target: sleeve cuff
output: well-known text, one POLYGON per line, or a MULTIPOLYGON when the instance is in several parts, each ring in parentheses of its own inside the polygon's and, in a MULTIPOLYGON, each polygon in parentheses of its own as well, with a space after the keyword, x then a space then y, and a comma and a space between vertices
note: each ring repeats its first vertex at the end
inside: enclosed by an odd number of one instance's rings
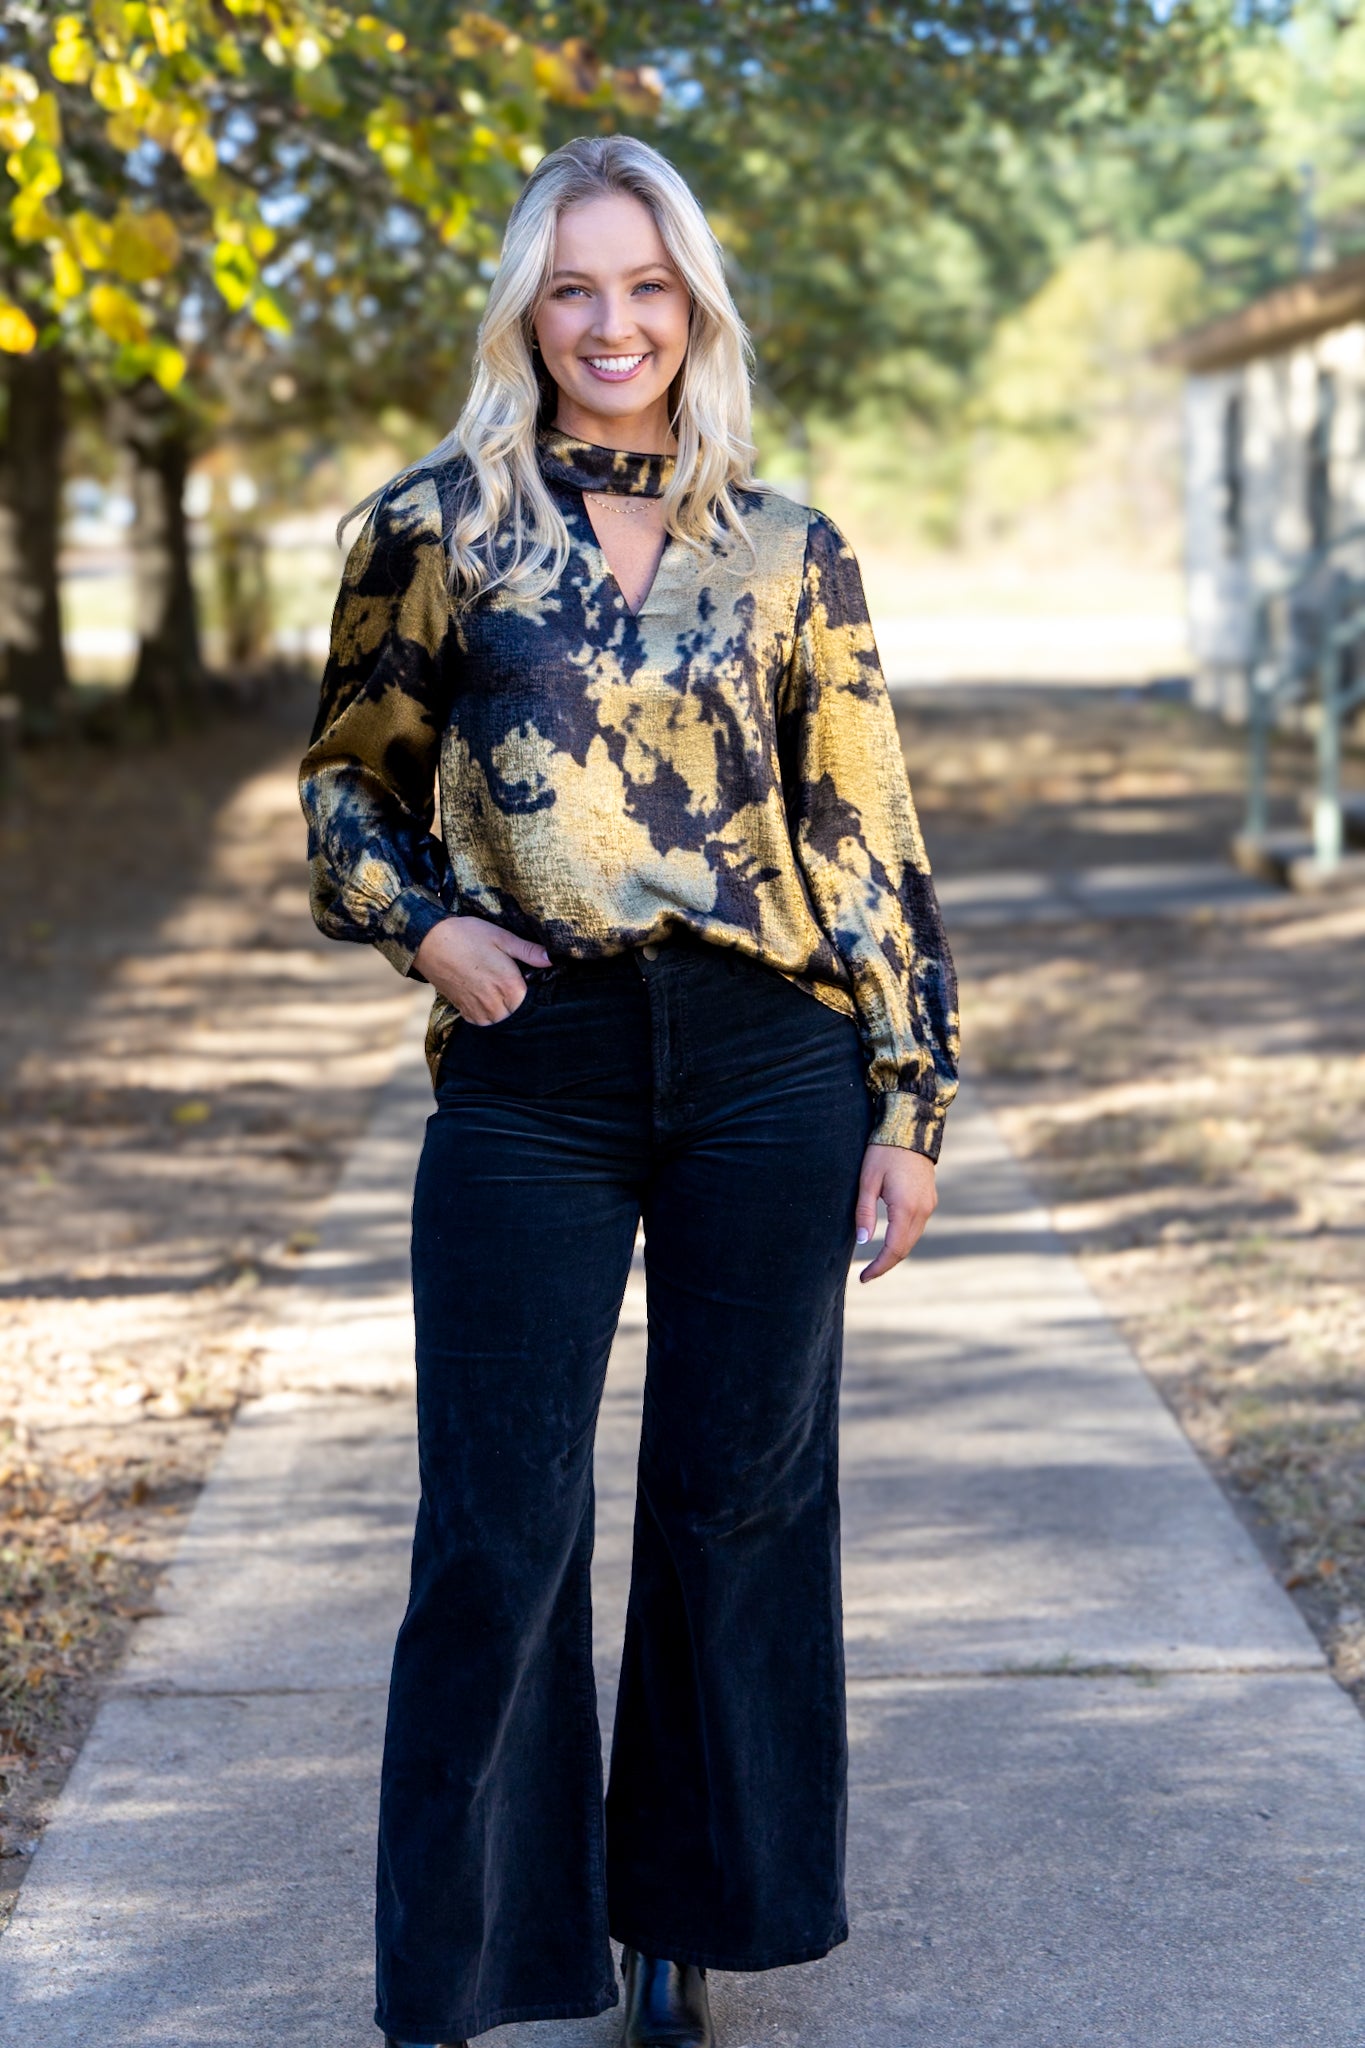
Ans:
POLYGON ((932 1099, 906 1091, 889 1091, 874 1096, 878 1114, 869 1142, 896 1146, 918 1152, 936 1163, 941 1147, 947 1109, 932 1099))
POLYGON ((383 936, 375 941, 376 948, 401 974, 421 981, 426 979, 413 967, 414 958, 424 939, 434 927, 455 914, 432 892, 416 885, 402 891, 388 906, 383 916, 383 936))

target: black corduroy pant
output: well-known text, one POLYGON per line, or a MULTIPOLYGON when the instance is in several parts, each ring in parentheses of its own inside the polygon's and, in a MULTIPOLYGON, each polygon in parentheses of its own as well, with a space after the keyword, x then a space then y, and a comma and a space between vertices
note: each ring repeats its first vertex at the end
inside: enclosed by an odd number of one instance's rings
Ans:
POLYGON ((837 1410, 844 1286, 852 1253, 857 1176, 873 1118, 855 1025, 750 958, 682 935, 656 949, 531 971, 523 1004, 498 1025, 458 1025, 444 1060, 418 1174, 413 1229, 421 1489, 409 1604, 395 1651, 382 1780, 378 1878, 378 2025, 403 2041, 455 2041, 510 2021, 587 2016, 617 2002, 609 1935, 649 1953, 741 1972, 818 1958, 847 1935, 843 1881, 846 1769, 837 1489, 837 1410), (591 1654, 592 1450, 602 1379, 643 1215, 649 1336, 629 1611, 605 1803, 591 1654))

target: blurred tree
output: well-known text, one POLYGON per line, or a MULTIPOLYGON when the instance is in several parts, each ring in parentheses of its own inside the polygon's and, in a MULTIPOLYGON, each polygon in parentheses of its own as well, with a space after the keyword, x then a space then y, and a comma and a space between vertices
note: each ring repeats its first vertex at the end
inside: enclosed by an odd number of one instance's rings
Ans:
POLYGON ((24 730, 50 730, 67 689, 56 567, 59 540, 61 472, 51 457, 62 444, 64 411, 63 364, 57 348, 0 356, 0 376, 3 380, 3 420, 0 443, 0 613, 6 654, 5 681, 7 692, 18 698, 24 730))
MULTIPOLYGON (((298 0, 164 0, 87 0, 63 13, 13 0, 0 21, 0 137, 14 190, 0 236, 0 350, 22 357, 60 345, 88 379, 128 394, 116 408, 136 464, 135 498, 143 524, 137 555, 142 643, 133 690, 161 710, 199 671, 184 523, 176 500, 193 444, 220 423, 235 388, 234 360, 268 363, 267 340, 282 343, 302 314, 336 333, 395 311, 374 292, 376 276, 422 267, 456 293, 489 254, 520 178, 540 154, 539 127, 547 105, 648 104, 649 89, 626 73, 610 73, 582 42, 529 40, 482 13, 453 13, 438 0, 391 0, 383 16, 298 0)), ((60 647, 49 631, 30 664, 33 689, 61 687, 60 647)), ((51 588, 55 621, 55 556, 24 565, 51 588)), ((21 500, 35 483, 31 476, 14 484, 21 500)), ((344 380, 346 348, 334 358, 344 380)))
POLYGON ((1208 93, 1242 38, 1286 10, 1254 0, 1067 0, 939 0, 934 6, 819 0, 679 0, 667 7, 600 0, 526 0, 506 17, 592 39, 611 62, 656 68, 665 89, 653 135, 696 184, 732 258, 767 388, 789 414, 834 416, 874 405, 936 417, 961 398, 964 372, 988 345, 997 318, 1043 283, 1061 235, 1041 197, 1043 141, 1080 151, 1178 83, 1193 101, 1208 93))

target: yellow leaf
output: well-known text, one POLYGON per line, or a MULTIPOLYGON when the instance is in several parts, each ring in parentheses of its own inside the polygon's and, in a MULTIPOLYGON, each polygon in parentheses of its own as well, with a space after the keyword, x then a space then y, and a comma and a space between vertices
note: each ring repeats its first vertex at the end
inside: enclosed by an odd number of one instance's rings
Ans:
POLYGON ((132 117, 144 139, 149 139, 162 148, 179 152, 187 138, 204 125, 196 109, 188 113, 181 103, 167 102, 148 95, 141 100, 132 117))
POLYGON ((211 262, 215 283, 230 308, 235 311, 240 310, 251 296, 256 276, 256 264, 249 251, 240 243, 223 240, 217 245, 211 262))
POLYGON ((253 320, 266 331, 286 334, 292 331, 288 316, 271 293, 259 292, 253 298, 250 309, 253 320))
POLYGON ((92 289, 89 298, 90 313, 96 324, 110 339, 122 343, 140 343, 148 340, 149 328, 142 310, 130 295, 113 285, 102 283, 92 289))
POLYGON ((126 43, 123 0, 94 0, 89 10, 95 36, 107 50, 123 48, 126 43))
POLYGON ((55 150, 48 144, 35 138, 13 153, 6 159, 6 168, 10 176, 26 193, 42 198, 59 189, 63 181, 60 161, 55 150))
POLYGON ((106 135, 112 145, 125 153, 131 153, 141 148, 146 138, 136 122, 129 115, 120 113, 110 117, 106 124, 106 135))
POLYGON ((113 223, 111 239, 111 261, 119 275, 132 283, 165 275, 174 268, 180 254, 180 236, 170 216, 158 208, 139 213, 124 203, 113 223))
POLYGON ((33 103, 33 115, 37 134, 44 143, 55 146, 61 143, 60 117, 56 95, 50 92, 42 92, 33 103))
POLYGON ((178 348, 168 342, 158 342, 153 345, 151 366, 151 372, 156 382, 167 392, 175 389, 183 379, 187 368, 186 358, 178 348))
POLYGON ((59 247, 51 252, 54 290, 59 302, 67 302, 77 297, 83 288, 84 276, 81 266, 67 248, 59 247))
POLYGON ((23 309, 10 301, 0 300, 0 351, 11 354, 27 354, 36 345, 37 331, 31 319, 23 309))
POLYGON ((60 16, 53 26, 53 37, 47 55, 49 69, 56 78, 65 83, 83 83, 88 80, 94 61, 94 53, 87 34, 87 25, 75 16, 60 16))
POLYGON ((49 53, 49 69, 59 82, 67 84, 84 84, 90 78, 94 63, 94 53, 91 45, 82 38, 74 38, 55 45, 49 53))
POLYGON ((264 221, 256 221, 249 224, 246 231, 247 245, 256 259, 262 259, 270 253, 275 246, 277 239, 275 232, 264 221))
POLYGON ((217 155, 213 141, 208 134, 201 131, 192 135, 179 150, 180 161, 185 172, 191 179, 203 179, 212 176, 217 167, 217 155))
POLYGON ((207 1121, 211 1114, 210 1105, 202 1100, 188 1100, 176 1106, 172 1113, 173 1122, 183 1125, 194 1125, 207 1121))
POLYGON ((0 112, 0 145, 11 152, 21 150, 35 135, 35 123, 26 108, 12 107, 0 112))
POLYGON ((96 269, 109 265, 112 224, 81 208, 71 216, 69 221, 76 257, 85 267, 96 269))
POLYGON ((110 113, 128 112, 137 104, 140 95, 137 80, 128 65, 104 61, 95 67, 91 82, 91 93, 97 104, 110 113))
POLYGON ((177 54, 186 50, 188 39, 188 26, 183 17, 174 20, 166 7, 151 4, 147 9, 147 15, 158 50, 164 56, 177 54))
POLYGON ((10 206, 10 224, 16 240, 30 243, 61 236, 61 224, 45 206, 43 194, 25 190, 16 195, 10 206))

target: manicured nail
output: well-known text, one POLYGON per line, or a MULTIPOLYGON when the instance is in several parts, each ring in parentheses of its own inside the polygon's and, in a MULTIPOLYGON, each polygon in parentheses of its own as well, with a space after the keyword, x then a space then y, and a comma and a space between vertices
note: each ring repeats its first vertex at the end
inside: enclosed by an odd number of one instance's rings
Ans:
POLYGON ((869 1230, 865 1227, 859 1226, 856 1233, 856 1241, 859 1245, 864 1244, 869 1240, 870 1234, 869 1230))

